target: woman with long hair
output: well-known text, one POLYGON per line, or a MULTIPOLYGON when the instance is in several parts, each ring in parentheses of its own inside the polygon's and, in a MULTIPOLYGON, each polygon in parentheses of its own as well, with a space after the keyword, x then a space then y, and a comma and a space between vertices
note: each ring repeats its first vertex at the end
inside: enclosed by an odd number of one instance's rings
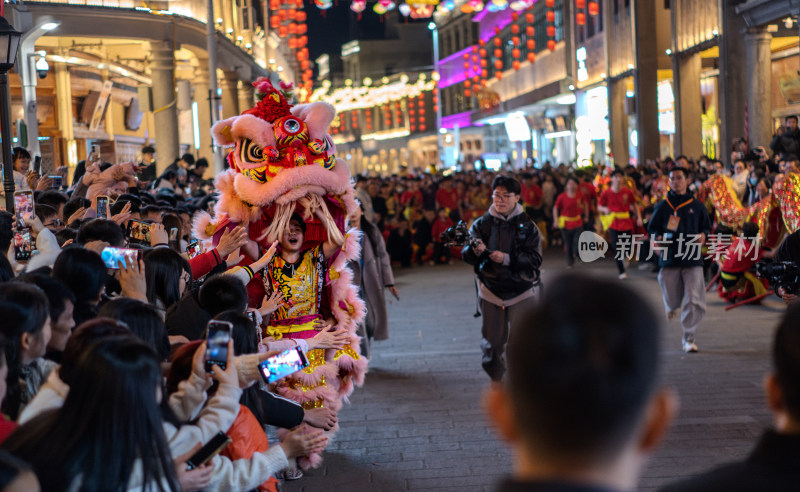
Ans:
POLYGON ((11 419, 16 420, 21 410, 31 400, 45 380, 49 372, 55 364, 44 364, 42 359, 51 336, 49 310, 49 305, 45 294, 36 286, 19 282, 11 282, 0 285, 0 332, 7 338, 8 342, 5 347, 5 355, 8 368, 7 379, 7 394, 1 408, 11 419))
POLYGON ((145 253, 143 258, 145 263, 147 300, 158 309, 163 320, 166 310, 181 299, 188 285, 192 280, 192 274, 189 262, 178 253, 171 249, 163 247, 159 247, 145 253))
POLYGON ((23 425, 2 445, 3 449, 31 463, 42 483, 42 489, 50 491, 83 490, 121 492, 139 486, 143 490, 180 491, 169 449, 165 438, 159 401, 161 397, 161 372, 158 358, 151 348, 132 337, 111 337, 93 344, 78 360, 63 407, 40 415, 23 425))
POLYGON ((137 337, 155 350, 160 360, 164 361, 168 358, 171 347, 164 322, 155 307, 135 299, 121 297, 112 300, 103 305, 97 316, 111 318, 125 324, 137 337))
POLYGON ((74 293, 76 301, 74 305, 73 316, 76 326, 95 317, 97 313, 97 306, 101 300, 107 278, 107 268, 99 254, 80 247, 70 247, 63 250, 57 257, 53 267, 52 276, 60 280, 74 293))

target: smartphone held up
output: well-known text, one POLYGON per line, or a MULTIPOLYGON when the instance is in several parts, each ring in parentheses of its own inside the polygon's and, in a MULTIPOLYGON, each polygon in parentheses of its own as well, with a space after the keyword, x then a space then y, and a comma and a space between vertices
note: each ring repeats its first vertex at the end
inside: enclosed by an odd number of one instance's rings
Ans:
POLYGON ((216 364, 221 370, 226 370, 229 360, 229 344, 233 327, 232 323, 224 321, 210 320, 207 326, 207 341, 205 359, 205 366, 206 372, 213 373, 213 368, 216 364))

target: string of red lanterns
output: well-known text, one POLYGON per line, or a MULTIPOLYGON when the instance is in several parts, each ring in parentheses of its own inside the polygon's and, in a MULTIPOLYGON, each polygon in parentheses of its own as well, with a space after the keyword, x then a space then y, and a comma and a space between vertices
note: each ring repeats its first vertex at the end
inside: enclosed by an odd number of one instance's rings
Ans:
POLYGON ((535 49, 536 45, 534 37, 535 33, 535 29, 533 25, 535 20, 535 18, 531 7, 525 15, 525 19, 527 24, 526 29, 526 37, 527 35, 526 47, 528 51, 527 58, 530 63, 534 63, 536 59, 535 49))

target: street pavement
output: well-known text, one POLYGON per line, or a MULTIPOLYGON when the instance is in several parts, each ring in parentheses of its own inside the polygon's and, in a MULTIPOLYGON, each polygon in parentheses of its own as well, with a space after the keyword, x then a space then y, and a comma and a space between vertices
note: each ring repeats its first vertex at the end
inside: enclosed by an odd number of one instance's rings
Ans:
MULTIPOLYGON (((417 267, 394 272, 401 300, 390 305, 390 339, 373 345, 373 357, 364 387, 357 389, 339 415, 340 430, 326 452, 321 467, 308 471, 302 479, 283 485, 286 492, 303 491, 492 490, 497 481, 510 472, 511 454, 484 418, 481 399, 488 380, 480 368, 480 319, 472 317, 476 310, 475 291, 471 268, 461 262, 451 265, 417 267)), ((708 296, 708 313, 695 338, 701 352, 685 355, 680 348, 680 323, 663 321, 662 367, 664 383, 675 388, 681 400, 680 412, 659 450, 653 456, 640 479, 640 490, 653 490, 665 483, 700 472, 715 465, 744 458, 771 417, 764 403, 762 380, 769 367, 769 349, 772 332, 785 308, 776 296, 757 306, 746 306, 725 312, 723 303, 713 290, 708 296)), ((664 313, 655 274, 636 269, 634 264, 625 283, 645 295, 659 312, 664 313)), ((574 271, 616 279, 616 269, 610 260, 578 265, 574 271)), ((565 262, 560 252, 552 248, 545 254, 543 281, 564 270, 565 262)))

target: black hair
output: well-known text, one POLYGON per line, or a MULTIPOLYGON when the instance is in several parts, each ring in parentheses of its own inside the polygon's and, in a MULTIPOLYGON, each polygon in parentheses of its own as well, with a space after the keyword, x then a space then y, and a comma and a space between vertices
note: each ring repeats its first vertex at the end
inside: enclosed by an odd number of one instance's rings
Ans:
POLYGON ((115 337, 97 342, 84 351, 77 362, 66 399, 60 409, 42 414, 21 426, 1 447, 31 462, 42 482, 42 490, 65 490, 80 476, 81 490, 98 490, 122 492, 128 489, 134 469, 140 467, 142 484, 154 484, 156 489, 180 490, 164 431, 161 411, 156 400, 156 390, 161 384, 161 371, 159 361, 151 348, 132 337, 115 337))
POLYGON ((0 285, 0 317, 3 321, 0 325, 0 332, 7 338, 8 342, 5 347, 6 361, 8 365, 7 388, 6 398, 2 401, 2 411, 8 415, 12 420, 16 420, 20 410, 22 391, 20 384, 20 376, 22 365, 22 357, 21 338, 25 333, 40 337, 49 315, 49 307, 47 297, 37 286, 18 282, 7 282, 0 285))
POLYGON ((147 145, 142 148, 141 151, 142 154, 155 154, 155 149, 151 146, 147 145))
MULTIPOLYGON (((299 226, 302 230, 304 234, 306 233, 307 225, 305 221, 301 215, 296 212, 295 212, 291 214, 290 223, 293 222, 297 222, 299 226)), ((363 207, 362 205, 362 209, 363 211, 363 207)))
POLYGON ((513 320, 508 348, 508 366, 507 381, 517 426, 524 440, 549 451, 554 457, 585 459, 594 459, 621 450, 637 426, 655 386, 659 356, 659 318, 642 296, 618 283, 585 275, 565 275, 553 280, 536 306, 513 320))
POLYGON ((165 310, 179 301, 181 296, 179 285, 180 279, 184 272, 188 273, 191 279, 191 267, 186 259, 172 249, 161 247, 150 250, 144 254, 145 269, 147 288, 147 299, 154 304, 160 300, 165 310))
POLYGON ((140 199, 131 195, 121 195, 114 203, 110 205, 110 212, 112 216, 121 213, 124 207, 128 204, 130 204, 129 212, 132 214, 140 212, 141 204, 142 203, 140 199))
POLYGON ((58 372, 59 379, 69 386, 71 385, 76 364, 83 353, 93 344, 102 339, 117 336, 133 336, 131 330, 123 323, 111 318, 99 317, 86 322, 75 328, 64 349, 61 362, 58 372))
POLYGON ((521 192, 521 186, 519 182, 514 177, 498 175, 493 179, 491 187, 493 191, 498 187, 503 187, 509 192, 519 195, 521 192))
POLYGON ((66 242, 71 239, 74 241, 77 237, 77 230, 69 228, 65 228, 56 232, 55 235, 59 245, 59 247, 63 247, 66 242))
POLYGON ((569 175, 566 179, 564 185, 565 189, 566 188, 566 184, 571 181, 578 185, 580 184, 579 180, 573 175, 569 175))
POLYGON ((79 324, 93 317, 94 308, 97 304, 98 298, 104 287, 107 276, 107 268, 99 255, 92 251, 79 247, 70 247, 64 249, 57 257, 53 267, 52 276, 62 281, 73 293, 76 299, 74 315, 75 323, 79 324))
POLYGON ((161 207, 154 205, 146 205, 140 209, 140 215, 143 220, 146 216, 152 213, 160 215, 162 212, 161 207))
POLYGON ((203 158, 199 158, 195 163, 195 168, 200 167, 209 167, 209 163, 208 163, 207 159, 203 158))
POLYGON ((619 169, 617 168, 612 171, 609 176, 611 177, 619 175, 624 177, 624 173, 619 169))
POLYGON ((12 151, 12 163, 20 159, 31 159, 31 155, 29 151, 22 147, 14 147, 12 151))
POLYGON ((13 236, 14 215, 9 212, 4 210, 0 210, 0 251, 6 252, 9 250, 13 236))
POLYGON ((169 247, 180 253, 180 241, 183 236, 183 222, 180 217, 180 216, 174 213, 166 213, 162 215, 162 223, 169 237, 170 231, 172 228, 177 229, 177 235, 174 241, 172 240, 168 240, 169 247))
POLYGON ((170 349, 170 345, 165 324, 157 310, 150 305, 135 299, 120 297, 105 303, 98 312, 99 317, 111 318, 122 322, 140 339, 155 350, 161 361, 168 359, 170 349))
POLYGON ((796 122, 798 122, 798 117, 795 115, 790 115, 786 117, 784 121, 787 120, 792 119, 796 122))
POLYGON ((184 153, 181 157, 180 159, 190 165, 192 165, 195 163, 195 159, 193 154, 189 153, 184 153))
POLYGON ((11 280, 15 278, 15 273, 11 264, 7 256, 3 254, 4 255, 0 255, 0 283, 5 282, 11 280))
POLYGON ((673 172, 677 171, 683 173, 684 177, 687 178, 689 177, 689 170, 684 167, 680 166, 673 166, 669 171, 670 175, 673 172))
POLYGON ((171 170, 167 170, 161 175, 160 179, 170 181, 177 178, 177 174, 173 171, 171 170))
POLYGON ((102 241, 107 243, 113 247, 124 247, 126 240, 121 227, 113 221, 105 219, 93 219, 81 225, 77 235, 76 242, 80 244, 85 244, 92 241, 102 241))
POLYGON ((68 197, 63 193, 59 191, 55 190, 47 190, 40 193, 36 198, 36 205, 48 205, 52 207, 57 210, 62 205, 66 204, 68 201, 68 197))
POLYGON ((208 277, 200 288, 198 296, 198 301, 201 306, 212 317, 222 312, 229 310, 235 310, 242 313, 247 307, 248 298, 246 289, 243 283, 235 277, 228 275, 213 275, 208 277))
POLYGON ((74 213, 82 207, 87 209, 91 207, 91 201, 85 198, 81 197, 74 197, 65 203, 63 214, 65 223, 74 213))
POLYGON ((35 285, 40 288, 47 298, 49 307, 49 314, 52 324, 55 324, 66 308, 68 302, 75 303, 75 296, 71 290, 61 281, 54 277, 42 274, 27 274, 19 277, 20 281, 35 285))
POLYGON ((5 451, 0 451, 0 490, 3 490, 13 482, 21 475, 26 472, 33 473, 31 466, 27 463, 19 459, 5 451))
POLYGON ((759 232, 759 227, 756 223, 748 221, 744 223, 741 229, 743 237, 750 239, 755 239, 759 232))

